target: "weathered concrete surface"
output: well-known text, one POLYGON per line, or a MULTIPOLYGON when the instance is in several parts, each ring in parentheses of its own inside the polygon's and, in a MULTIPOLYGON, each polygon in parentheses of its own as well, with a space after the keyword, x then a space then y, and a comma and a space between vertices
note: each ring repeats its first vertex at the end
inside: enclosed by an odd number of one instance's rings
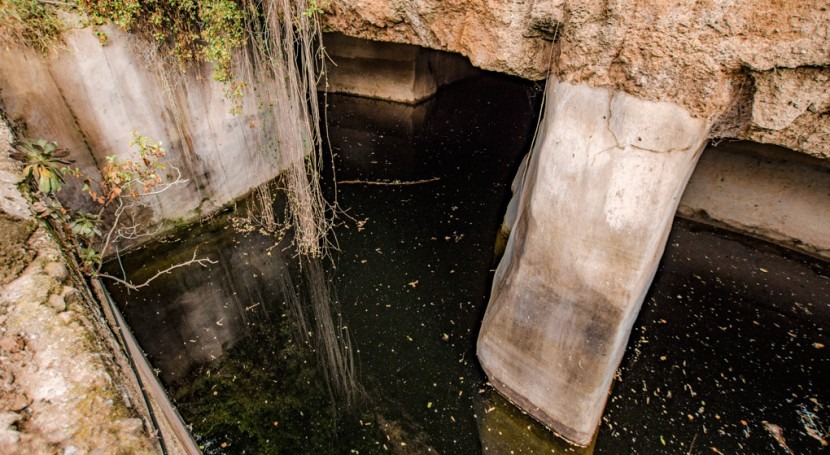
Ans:
POLYGON ((327 56, 331 59, 324 77, 320 81, 319 88, 328 92, 355 95, 409 104, 417 103, 433 96, 439 87, 475 74, 478 70, 471 65, 469 61, 456 54, 444 53, 412 45, 369 41, 350 37, 337 33, 327 33, 323 40, 327 56))
POLYGON ((582 446, 590 443, 604 407, 606 397, 635 318, 658 265, 677 205, 708 134, 708 125, 678 105, 645 101, 617 91, 550 81, 543 121, 519 195, 517 214, 505 255, 497 269, 491 296, 478 341, 478 357, 496 389, 564 437, 582 446))
POLYGON ((697 117, 715 119, 712 137, 734 137, 781 145, 824 158, 830 157, 830 143, 827 139, 826 93, 811 91, 799 95, 799 108, 808 112, 792 119, 782 117, 771 127, 753 106, 769 100, 768 112, 790 111, 791 87, 804 84, 804 77, 812 78, 806 85, 827 87, 825 70, 830 63, 830 7, 825 0, 781 0, 762 2, 747 0, 710 0, 705 2, 561 0, 332 0, 323 18, 328 27, 345 34, 368 39, 413 44, 460 53, 482 68, 539 80, 551 75, 569 83, 614 88, 649 100, 676 102, 697 117))
POLYGON ((0 249, 1 263, 0 298, 0 454, 139 453, 157 453, 156 443, 145 428, 142 416, 134 407, 137 390, 129 387, 130 381, 124 376, 125 360, 110 353, 112 339, 106 339, 107 328, 92 309, 80 285, 73 279, 56 244, 45 229, 33 219, 25 201, 15 187, 20 178, 19 172, 8 157, 10 134, 5 125, 0 123, 0 249))
POLYGON ((830 259, 830 198, 830 163, 774 146, 745 142, 736 142, 707 147, 700 159, 678 207, 678 214, 687 218, 743 232, 817 256, 830 259))
MULTIPOLYGON (((45 56, 24 48, 0 48, 0 103, 11 121, 26 126, 28 137, 52 140, 70 151, 76 165, 87 175, 98 176, 98 167, 109 155, 136 160, 137 152, 129 147, 131 132, 135 131, 163 144, 167 152, 168 178, 172 180, 176 175, 171 166, 179 168, 188 184, 176 186, 157 197, 156 203, 140 216, 139 221, 154 222, 164 219, 179 221, 208 214, 260 184, 273 178, 287 165, 279 160, 278 146, 273 139, 274 120, 251 93, 243 99, 241 115, 231 114, 233 103, 225 97, 225 87, 211 79, 211 68, 205 65, 195 66, 182 75, 175 66, 154 53, 154 46, 113 27, 105 27, 109 43, 103 47, 90 29, 70 30, 63 35, 65 48, 51 52, 45 56)), ((60 196, 70 207, 83 207, 86 196, 71 182, 60 196)))

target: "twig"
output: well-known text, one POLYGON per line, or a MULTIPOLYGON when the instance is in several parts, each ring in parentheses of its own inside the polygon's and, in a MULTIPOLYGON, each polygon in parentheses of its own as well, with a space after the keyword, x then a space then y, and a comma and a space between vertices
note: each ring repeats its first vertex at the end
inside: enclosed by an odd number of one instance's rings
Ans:
POLYGON ((72 3, 55 1, 51 0, 39 0, 40 3, 53 5, 60 6, 66 6, 71 7, 76 9, 77 5, 72 3))
POLYGON ((429 183, 441 180, 438 176, 430 179, 417 180, 413 181, 402 181, 398 180, 388 181, 376 181, 354 180, 348 180, 336 182, 339 184, 347 184, 370 185, 393 186, 398 186, 413 185, 429 183))
POLYGON ((203 267, 207 267, 208 264, 217 264, 218 262, 206 257, 197 259, 197 252, 194 251, 192 259, 185 262, 176 264, 158 272, 153 276, 141 284, 136 285, 128 281, 106 274, 98 274, 99 277, 109 279, 121 284, 132 290, 136 290, 148 286, 153 281, 162 275, 169 273, 175 269, 195 264, 201 265, 203 267))

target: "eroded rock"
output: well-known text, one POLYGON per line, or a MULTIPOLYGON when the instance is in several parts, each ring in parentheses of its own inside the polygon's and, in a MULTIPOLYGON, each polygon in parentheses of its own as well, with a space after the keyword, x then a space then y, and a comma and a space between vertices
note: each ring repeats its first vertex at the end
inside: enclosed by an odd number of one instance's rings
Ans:
MULTIPOLYGON (((74 448, 79 453, 154 453, 156 445, 144 428, 127 396, 110 377, 116 363, 105 349, 103 338, 108 332, 95 325, 91 307, 75 288, 57 245, 44 228, 39 226, 27 210, 15 211, 15 204, 0 203, 0 248, 2 287, 0 291, 0 454, 58 454, 74 448), (65 311, 68 298, 78 312, 65 311), (61 318, 65 314, 71 316, 66 322, 61 318)), ((0 188, 22 199, 13 182, 0 178, 0 188)), ((0 177, 4 166, 10 166, 4 142, 0 159, 0 177)), ((0 139, 8 136, 8 129, 0 122, 0 139)), ((121 384, 128 384, 123 373, 120 377, 121 384)))
POLYGON ((830 61, 830 13, 827 3, 821 0, 764 2, 715 0, 694 3, 662 1, 642 2, 631 0, 612 2, 592 0, 452 0, 333 0, 323 18, 328 28, 366 39, 416 44, 466 55, 475 66, 537 80, 550 76, 569 83, 614 88, 647 100, 675 102, 697 117, 708 119, 714 126, 712 134, 782 145, 820 157, 830 157, 830 143, 824 135, 828 128, 825 75, 830 61), (752 109, 741 109, 741 104, 748 104, 752 109), (717 126, 726 121, 730 128, 717 126))

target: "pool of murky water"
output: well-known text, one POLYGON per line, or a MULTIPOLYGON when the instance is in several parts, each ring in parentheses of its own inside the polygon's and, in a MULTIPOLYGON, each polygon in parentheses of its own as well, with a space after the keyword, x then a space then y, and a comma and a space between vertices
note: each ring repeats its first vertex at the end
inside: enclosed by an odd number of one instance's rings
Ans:
POLYGON ((828 427, 830 360, 826 346, 830 324, 830 282, 825 264, 737 236, 684 222, 676 223, 664 258, 633 333, 594 447, 571 449, 503 400, 489 387, 475 357, 475 338, 486 304, 494 266, 493 247, 515 170, 532 137, 541 87, 501 76, 485 75, 448 86, 430 101, 413 106, 342 96, 328 96, 326 109, 335 170, 326 176, 326 191, 338 209, 334 249, 321 261, 301 262, 290 248, 290 230, 284 236, 265 233, 247 213, 246 203, 130 254, 109 267, 137 281, 197 253, 217 260, 213 266, 176 269, 139 292, 110 286, 130 325, 207 453, 437 453, 447 454, 514 453, 784 453, 783 443, 797 453, 822 453, 820 439, 828 427))

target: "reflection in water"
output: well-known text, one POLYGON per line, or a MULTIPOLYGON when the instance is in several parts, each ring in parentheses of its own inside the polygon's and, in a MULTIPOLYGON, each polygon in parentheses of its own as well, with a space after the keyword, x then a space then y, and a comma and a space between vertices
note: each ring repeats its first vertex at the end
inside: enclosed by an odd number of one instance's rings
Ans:
POLYGON ((389 186, 340 185, 341 207, 347 212, 336 237, 343 252, 325 264, 296 260, 286 240, 279 244, 226 214, 180 234, 177 240, 148 247, 124 258, 124 267, 135 281, 198 250, 220 263, 205 269, 178 269, 137 294, 114 289, 135 332, 163 379, 173 390, 183 414, 210 448, 265 453, 277 444, 277 432, 290 433, 305 425, 309 434, 297 433, 275 446, 289 453, 346 453, 353 448, 363 453, 480 453, 476 409, 485 383, 474 359, 475 333, 487 290, 493 240, 507 195, 507 186, 532 129, 538 91, 534 86, 495 76, 452 87, 433 100, 413 107, 347 97, 330 97, 330 132, 339 180, 386 182, 389 186), (339 405, 323 400, 327 384, 340 399, 339 405), (425 185, 399 185, 412 180, 431 180, 425 185), (343 299, 340 313, 331 285, 343 299), (325 429, 312 426, 310 422, 328 422, 325 429), (356 379, 359 368, 364 386, 356 379), (426 275, 440 271, 441 278, 426 275))
POLYGON ((337 300, 333 296, 333 291, 330 280, 326 276, 320 258, 301 257, 301 274, 304 287, 302 295, 307 297, 307 302, 296 297, 290 306, 303 322, 302 327, 308 327, 306 321, 310 319, 315 323, 314 340, 305 339, 306 343, 313 342, 320 361, 322 371, 328 385, 335 397, 345 399, 345 408, 349 409, 362 394, 362 388, 358 380, 355 368, 352 345, 347 326, 343 324, 337 300))
POLYGON ((529 142, 537 110, 539 93, 534 85, 501 77, 479 77, 450 86, 427 103, 409 106, 344 96, 328 96, 328 133, 334 150, 338 203, 352 219, 338 226, 336 232, 341 251, 333 278, 359 352, 362 377, 375 407, 387 418, 402 423, 407 433, 420 434, 427 445, 441 454, 478 454, 483 450, 478 427, 481 393, 488 389, 475 357, 475 340, 488 291, 493 244, 509 195, 509 184, 529 142))
MULTIPOLYGON (((178 385, 196 367, 217 359, 246 335, 251 324, 271 324, 282 311, 280 305, 294 293, 289 268, 291 257, 282 251, 285 245, 275 246, 273 238, 249 233, 236 233, 230 225, 230 217, 226 215, 205 226, 194 226, 178 234, 183 240, 163 240, 158 244, 131 254, 123 259, 123 269, 128 271, 131 279, 146 279, 167 266, 188 260, 197 248, 200 254, 218 261, 215 265, 203 268, 184 268, 161 276, 146 289, 127 291, 121 286, 110 286, 113 297, 121 304, 124 314, 165 384, 178 385), (269 254, 249 254, 258 250, 269 254)), ((110 264, 113 273, 121 274, 119 264, 110 264)))
POLYGON ((477 412, 479 436, 481 440, 482 454, 487 455, 532 454, 560 454, 591 455, 594 451, 595 439, 590 446, 584 448, 572 446, 556 436, 551 432, 539 425, 531 417, 509 402, 493 389, 488 389, 483 395, 477 412))
POLYGON ((161 243, 131 254, 122 261, 132 279, 141 279, 166 263, 176 263, 198 248, 199 254, 213 258, 218 263, 203 269, 180 269, 157 279, 149 289, 129 292, 118 286, 112 288, 140 342, 165 383, 169 386, 184 418, 194 426, 195 434, 207 452, 260 453, 298 453, 331 452, 334 443, 357 450, 377 447, 383 443, 373 415, 360 419, 353 406, 363 394, 356 374, 349 335, 321 260, 305 258, 298 262, 288 237, 279 241, 249 223, 232 212, 178 234, 180 240, 161 243), (163 254, 164 262, 153 259, 163 254))

